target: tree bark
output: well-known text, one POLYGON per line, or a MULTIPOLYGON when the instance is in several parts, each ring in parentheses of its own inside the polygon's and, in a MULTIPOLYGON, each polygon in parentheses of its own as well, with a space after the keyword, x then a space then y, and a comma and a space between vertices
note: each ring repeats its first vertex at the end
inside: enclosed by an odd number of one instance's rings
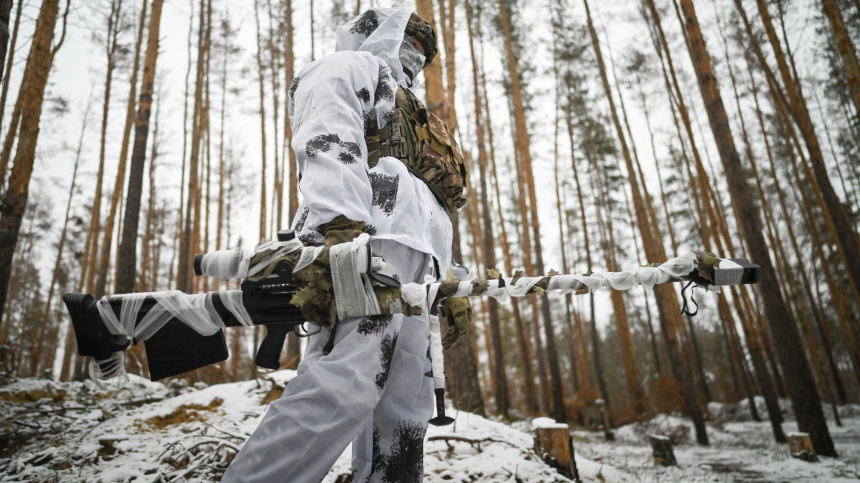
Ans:
POLYGON ((272 22, 273 16, 271 5, 271 0, 267 0, 269 23, 269 28, 268 49, 270 54, 269 61, 269 68, 271 72, 272 95, 273 116, 272 114, 274 140, 273 141, 273 153, 274 175, 272 199, 272 228, 271 232, 274 236, 280 228, 283 211, 283 192, 281 168, 278 150, 278 121, 280 104, 279 99, 279 78, 280 68, 278 61, 277 50, 275 44, 275 34, 272 22))
MULTIPOLYGON (((89 117, 91 98, 87 104, 81 126, 81 133, 75 159, 63 225, 58 246, 58 251, 49 287, 43 315, 40 325, 40 333, 37 340, 37 345, 32 358, 33 364, 30 372, 31 378, 38 375, 38 366, 48 325, 53 325, 49 320, 54 290, 59 275, 70 216, 70 212, 75 189, 77 173, 82 151, 84 134, 86 130, 89 117)), ((71 359, 72 353, 64 354, 64 367, 61 371, 60 378, 64 373, 67 366, 66 359, 71 359)), ((73 333, 70 321, 68 332, 73 333)), ((67 346, 66 351, 71 350, 67 346)))
POLYGON ((446 79, 446 116, 445 121, 452 134, 458 127, 455 104, 456 82, 456 72, 455 59, 456 55, 455 34, 455 8, 457 0, 444 0, 438 0, 439 4, 440 20, 441 31, 445 54, 444 60, 446 79))
MULTIPOLYGON (((440 60, 440 56, 437 55, 437 59, 424 69, 426 88, 426 107, 428 111, 447 121, 448 115, 446 96, 442 76, 442 64, 440 60)), ((433 27, 435 32, 440 32, 436 22, 433 4, 433 0, 416 0, 416 13, 433 27)))
MULTIPOLYGON (((283 158, 288 158, 290 167, 288 216, 290 223, 298 210, 298 169, 296 156, 291 146, 292 138, 291 124, 289 118, 289 95, 285 95, 284 118, 284 135, 285 153, 281 153, 283 158)), ((292 0, 285 0, 285 44, 284 48, 285 78, 288 83, 294 78, 294 67, 295 59, 294 55, 292 7, 292 0)), ((296 343, 299 341, 295 339, 296 343)))
MULTIPOLYGON (((561 104, 560 82, 558 64, 559 56, 556 39, 557 33, 556 22, 552 22, 553 28, 553 40, 552 44, 553 62, 553 73, 555 104, 553 134, 554 146, 553 153, 556 202, 560 248, 562 259, 562 273, 569 273, 567 258, 564 228, 564 218, 562 208, 562 203, 561 185, 559 173, 559 128, 561 104)), ((575 329, 572 321, 573 317, 572 310, 572 295, 568 294, 564 296, 565 310, 565 323, 567 334, 570 362, 570 373, 573 392, 578 397, 582 394, 578 366, 580 359, 574 337, 575 329)), ((580 412, 577 417, 580 424, 584 421, 580 412)), ((570 150, 573 154, 573 144, 570 150)), ((560 9, 554 11, 559 14, 560 9)))
POLYGON ((821 0, 822 10, 829 22, 833 31, 834 41, 842 60, 848 88, 856 110, 859 118, 860 116, 860 67, 854 46, 845 25, 842 13, 839 7, 837 0, 821 0))
MULTIPOLYGON (((285 159, 288 155, 290 168, 289 173, 289 198, 288 219, 291 224, 298 209, 298 168, 296 155, 291 146, 292 136, 288 105, 290 100, 289 95, 285 95, 284 122, 285 135, 284 140, 286 153, 282 154, 285 159)), ((294 52, 292 8, 292 0, 285 0, 285 59, 286 81, 290 82, 294 77, 294 52)), ((298 338, 292 335, 287 339, 287 353, 298 361, 301 357, 298 338)))
POLYGON ((99 245, 98 238, 101 231, 101 208, 103 189, 104 167, 107 130, 111 90, 114 70, 116 66, 114 58, 117 48, 117 37, 121 28, 120 23, 122 19, 122 0, 111 0, 111 12, 108 23, 107 48, 107 71, 105 83, 100 144, 99 165, 95 197, 92 211, 90 252, 87 257, 86 280, 86 293, 92 293, 94 288, 99 245))
POLYGON ((147 142, 158 51, 160 22, 163 0, 153 0, 150 18, 147 45, 144 62, 140 99, 135 124, 135 138, 132 152, 127 199, 123 221, 122 238, 119 249, 120 262, 115 287, 115 293, 129 293, 133 291, 136 278, 136 251, 145 159, 147 142))
POLYGON ((254 0, 254 7, 257 30, 257 49, 256 58, 258 70, 260 105, 261 133, 261 144, 262 148, 261 155, 261 181, 259 235, 260 240, 266 239, 266 174, 266 125, 265 114, 264 67, 262 59, 262 43, 260 31, 260 22, 258 8, 258 0, 254 0))
MULTIPOLYGON (((7 98, 10 77, 15 58, 15 51, 24 0, 19 0, 16 12, 16 16, 11 39, 8 51, 7 59, 5 59, 5 72, 2 78, 3 82, 2 91, 0 95, 0 127, 2 127, 7 98)), ((0 167, 3 171, 0 175, 0 181, 5 180, 5 170, 6 168, 5 163, 0 167)))
MULTIPOLYGON (((148 0, 143 0, 140 12, 138 34, 135 49, 127 108, 125 128, 123 134, 118 169, 114 189, 112 193, 110 211, 104 229, 101 254, 98 264, 98 272, 93 293, 94 298, 99 299, 104 295, 109 267, 114 225, 117 214, 120 197, 124 189, 126 168, 131 129, 135 119, 135 102, 137 95, 137 85, 141 48, 147 16, 146 14, 148 0)), ((115 280, 120 275, 116 273, 115 280)))
POLYGON ((716 142, 720 153, 735 208, 742 216, 737 220, 741 223, 751 259, 761 266, 761 291, 768 322, 774 339, 778 358, 788 380, 788 389, 800 431, 809 433, 819 455, 836 456, 812 377, 803 349, 797 327, 778 289, 774 269, 762 234, 761 223, 743 173, 738 153, 735 147, 726 113, 698 22, 692 0, 680 0, 691 45, 690 53, 716 142))
MULTIPOLYGON (((515 329, 515 336, 523 374, 523 384, 527 409, 532 414, 538 414, 539 410, 538 391, 535 381, 531 345, 526 332, 518 298, 512 298, 512 312, 515 329)), ((512 274, 513 270, 512 257, 507 234, 507 230, 501 206, 501 195, 494 146, 494 137, 488 101, 485 95, 482 99, 483 110, 487 131, 487 142, 496 198, 496 211, 501 232, 500 244, 507 270, 512 274)), ((481 91, 486 94, 487 90, 485 72, 483 66, 483 56, 480 70, 481 78, 481 91)), ((475 25, 477 35, 481 44, 481 49, 483 55, 483 41, 480 22, 475 25)))
MULTIPOLYGON (((592 273, 592 263, 588 224, 586 218, 586 211, 584 203, 584 197, 575 155, 573 147, 575 146, 572 114, 573 96, 568 90, 568 106, 566 120, 569 140, 571 147, 571 163, 575 181, 584 241, 584 247, 588 273, 592 273)), ((593 364, 599 390, 607 410, 611 415, 611 405, 600 358, 599 341, 596 325, 594 299, 594 295, 590 292, 589 297, 591 313, 591 325, 589 333, 589 339, 592 344, 592 355, 591 360, 593 364)), ((588 345, 583 343, 584 348, 588 345)))
MULTIPOLYGON (((701 409, 698 403, 692 378, 681 351, 680 342, 674 332, 683 330, 683 322, 678 319, 680 308, 673 287, 661 285, 655 288, 658 307, 661 313, 661 329, 668 335, 667 346, 675 375, 680 379, 687 409, 693 420, 699 444, 707 445, 708 441, 701 409), (670 322, 675 330, 668 331, 670 322)), ((587 0, 583 0, 586 9, 588 28, 596 56, 605 94, 610 106, 610 112, 621 146, 622 155, 626 163, 635 209, 644 246, 649 262, 658 262, 665 258, 665 249, 653 239, 654 230, 648 226, 646 214, 632 160, 614 103, 596 32, 593 25, 587 0)))
POLYGON ((157 235, 156 231, 155 204, 156 194, 155 171, 156 161, 160 153, 159 146, 159 114, 161 110, 161 98, 156 93, 156 103, 152 145, 148 172, 149 188, 146 219, 144 235, 142 244, 141 273, 138 284, 138 291, 147 292, 158 290, 156 286, 158 265, 157 260, 154 260, 156 249, 154 241, 157 235))
MULTIPOLYGON (((473 24, 472 10, 469 0, 465 0, 467 24, 469 35, 469 44, 472 63, 474 99, 480 187, 480 197, 483 226, 483 261, 485 269, 496 268, 495 251, 493 240, 491 213, 488 200, 487 169, 487 157, 483 127, 481 93, 479 87, 478 67, 474 46, 473 24)), ((494 367, 493 391, 496 396, 496 409, 499 414, 506 418, 510 402, 509 402, 502 341, 501 328, 498 312, 498 302, 491 298, 488 302, 488 322, 490 327, 493 363, 494 367)), ((471 392, 469 404, 460 403, 468 406, 472 406, 483 414, 484 402, 480 397, 480 387, 476 385, 471 392)))
MULTIPOLYGON (((505 38, 508 66, 510 73, 516 131, 515 142, 522 158, 522 164, 528 188, 531 213, 531 226, 534 238, 535 258, 535 272, 529 274, 532 276, 545 273, 542 255, 541 240, 531 156, 529 135, 527 129, 519 79, 517 62, 512 45, 510 21, 504 0, 499 1, 502 28, 505 38)), ((546 340, 548 361, 550 377, 549 381, 552 395, 552 415, 557 422, 564 423, 566 419, 560 369, 548 299, 543 295, 540 299, 540 306, 546 340)), ((525 251, 524 258, 530 258, 531 254, 525 251)))
MULTIPOLYGON (((11 16, 11 11, 13 4, 13 0, 0 0, 0 66, 5 65, 9 40, 9 24, 11 16)), ((2 77, 0 77, 0 81, 2 81, 2 77)))
MULTIPOLYGON (((837 244, 841 256, 845 262, 851 284, 856 296, 860 300, 860 242, 837 195, 830 182, 823 156, 807 106, 799 87, 792 76, 782 50, 780 41, 776 34, 766 3, 762 0, 756 0, 763 23, 774 52, 787 95, 787 102, 790 113, 800 130, 810 156, 814 178, 823 198, 826 216, 830 218, 835 227, 837 244)), ((739 0, 734 0, 749 33, 751 28, 739 0)), ((766 64, 757 41, 751 40, 763 69, 766 64)), ((777 79, 772 79, 773 84, 778 88, 777 79)))
POLYGON ((13 163, 8 188, 2 201, 4 206, 0 215, 0 309, 5 308, 14 253, 18 238, 22 219, 26 208, 38 137, 44 95, 55 51, 51 50, 59 6, 59 0, 45 0, 41 5, 19 93, 21 120, 18 147, 13 163))
POLYGON ((177 269, 177 289, 189 293, 193 290, 193 283, 191 279, 192 219, 198 189, 198 169, 200 142, 200 115, 202 111, 203 84, 205 52, 204 34, 205 30, 205 0, 200 0, 200 15, 198 31, 198 55, 197 59, 194 104, 192 112, 193 119, 192 124, 192 137, 188 185, 188 196, 182 236, 180 240, 179 257, 177 269))

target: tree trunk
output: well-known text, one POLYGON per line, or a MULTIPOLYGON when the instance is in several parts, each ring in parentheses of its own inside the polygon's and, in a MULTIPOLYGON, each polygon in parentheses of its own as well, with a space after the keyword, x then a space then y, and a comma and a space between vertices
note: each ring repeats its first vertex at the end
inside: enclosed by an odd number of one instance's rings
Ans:
MULTIPOLYGON (((537 272, 529 272, 530 276, 544 273, 540 232, 531 155, 529 135, 527 130, 518 72, 517 61, 513 51, 510 22, 505 2, 501 0, 499 4, 502 27, 505 37, 505 43, 510 74, 516 129, 515 142, 522 158, 523 169, 528 188, 531 213, 531 224, 535 245, 535 268, 537 272)), ((564 423, 566 419, 560 369, 548 299, 543 295, 540 299, 541 312, 546 340, 548 361, 550 376, 549 383, 552 393, 552 415, 557 422, 564 423)), ((531 252, 524 252, 524 258, 530 258, 531 252)), ((528 229, 523 227, 524 232, 528 229)))
MULTIPOLYGON (((812 285, 809 280, 791 220, 787 215, 789 213, 774 165, 772 157, 770 158, 774 181, 782 211, 785 215, 785 221, 788 232, 788 238, 791 243, 803 284, 798 284, 794 281, 791 267, 787 267, 785 273, 790 277, 789 286, 805 290, 807 298, 808 309, 813 317, 827 362, 834 381, 841 405, 846 403, 846 393, 833 357, 828 337, 824 329, 821 312, 815 301, 812 291, 812 285)), ((742 135, 746 148, 747 155, 759 190, 762 207, 766 220, 771 212, 767 205, 766 194, 763 189, 756 162, 743 118, 740 116, 742 135)), ((735 78, 728 56, 728 42, 723 38, 726 51, 726 59, 739 114, 742 113, 740 101, 735 78)), ((773 232, 777 232, 775 219, 773 232)), ((776 234, 770 236, 776 241, 776 234)), ((778 247, 776 243, 772 242, 773 247, 778 247)), ((783 257, 783 261, 787 262, 787 257, 783 257)), ((803 320, 810 320, 805 316, 803 320)), ((781 248, 781 239, 779 244, 781 248)))
MULTIPOLYGON (((204 180, 206 185, 205 198, 205 214, 203 214, 203 240, 197 253, 209 253, 209 243, 210 229, 209 229, 211 201, 211 146, 210 99, 211 45, 212 17, 212 0, 208 3, 207 12, 206 51, 204 86, 204 107, 202 115, 203 122, 202 126, 205 138, 206 166, 205 175, 201 175, 201 185, 204 180)), ((202 292, 209 292, 210 277, 199 277, 198 281, 202 292)), ((196 210, 199 215, 204 212, 199 204, 203 198, 201 189, 196 210)), ((195 233, 200 233, 200 222, 195 228, 195 233)), ((202 217, 198 215, 196 221, 202 217)))
POLYGON ((117 38, 120 28, 122 9, 122 0, 111 0, 111 15, 108 23, 107 66, 107 72, 105 84, 100 144, 99 165, 95 197, 92 211, 91 232, 90 252, 87 257, 86 280, 86 293, 92 293, 94 288, 98 253, 98 237, 101 231, 101 207, 103 187, 105 152, 111 88, 115 66, 114 58, 117 48, 117 38))
MULTIPOLYGON (((183 144, 182 159, 180 181, 180 199, 178 213, 177 237, 179 240, 180 247, 182 247, 182 240, 184 236, 184 221, 185 217, 183 209, 186 205, 185 196, 185 187, 188 135, 188 125, 187 121, 189 90, 189 80, 192 69, 192 37, 194 21, 194 0, 189 0, 189 26, 187 40, 187 65, 184 85, 183 132, 183 144)), ((179 266, 177 266, 175 282, 176 290, 184 290, 184 286, 180 288, 179 266)), ((196 110, 192 114, 192 123, 196 122, 196 110)), ((173 280, 173 263, 171 263, 171 270, 170 279, 173 280)), ((176 265, 181 265, 182 260, 178 260, 176 265)), ((182 258, 181 254, 178 258, 182 258)))
POLYGON ((266 239, 266 142, 265 97, 264 84, 264 67, 262 59, 262 43, 260 31, 260 22, 258 8, 258 0, 254 0, 254 7, 257 29, 257 51, 256 58, 258 70, 260 105, 261 133, 261 144, 262 148, 261 155, 261 180, 259 234, 260 241, 266 239))
MULTIPOLYGON (((9 40, 9 25, 13 0, 0 0, 0 66, 5 65, 9 40)), ((2 77, 0 77, 0 82, 2 81, 2 77)))
MULTIPOLYGON (((296 155, 291 146, 292 134, 289 116, 289 96, 288 93, 285 97, 284 116, 284 151, 281 159, 289 160, 289 172, 288 225, 291 223, 298 209, 298 168, 296 155)), ((285 0, 285 44, 284 48, 285 80, 289 83, 294 77, 294 66, 292 4, 292 0, 285 0)), ((286 360, 288 361, 287 368, 296 369, 301 359, 300 341, 294 333, 290 333, 287 338, 286 360)), ((283 171, 282 176, 286 175, 283 171)))
POLYGON ((456 55, 455 32, 455 8, 457 0, 445 0, 438 0, 439 4, 440 20, 442 39, 444 44, 445 58, 446 90, 446 107, 447 109, 445 121, 452 134, 458 127, 455 104, 456 82, 456 70, 455 61, 456 55))
MULTIPOLYGON (((562 205, 561 185, 559 173, 559 128, 561 104, 560 83, 558 65, 558 52, 556 39, 557 31, 555 22, 553 22, 553 74, 555 101, 554 124, 554 148, 553 152, 556 204, 557 211, 560 248, 562 259, 562 273, 569 273, 566 250, 562 205)), ((577 395, 581 394, 581 385, 577 366, 580 358, 575 342, 572 309, 572 295, 568 294, 564 296, 565 310, 565 325, 567 329, 568 346, 570 353, 570 371, 573 393, 577 395)), ((581 413, 576 416, 581 424, 583 419, 581 413)), ((573 144, 570 150, 573 154, 573 144)))
MULTIPOLYGON (((526 272, 530 274, 535 273, 531 256, 531 235, 528 229, 528 212, 526 200, 522 155, 519 149, 519 145, 515 141, 514 159, 517 185, 519 213, 521 221, 522 235, 522 261, 526 272)), ((532 310, 532 327, 534 327, 534 357, 537 361, 540 390, 540 400, 543 413, 549 413, 551 401, 547 371, 544 360, 542 343, 539 326, 539 309, 536 295, 531 295, 528 302, 532 310)), ((526 322, 524 330, 527 340, 531 337, 531 328, 526 322)), ((516 122, 512 119, 514 137, 516 140, 516 122)), ((509 106, 512 115, 514 109, 510 105, 509 98, 509 106)))
POLYGON ((145 154, 147 143, 157 59, 160 22, 163 0, 153 0, 150 18, 147 45, 144 63, 140 98, 135 124, 135 137, 132 154, 129 178, 129 184, 123 223, 122 238, 119 249, 120 261, 115 287, 115 293, 129 293, 133 291, 136 277, 136 251, 145 159, 145 154))
MULTIPOLYGON (((448 119, 448 114, 446 98, 442 77, 442 64, 437 54, 436 62, 433 62, 424 69, 425 80, 426 84, 426 107, 428 111, 447 121, 448 119)), ((433 0, 416 0, 416 13, 433 27, 435 32, 441 32, 436 22, 433 4, 433 0)))
MULTIPOLYGON (((580 181, 576 159, 573 148, 575 146, 572 113, 573 98, 569 90, 567 99, 568 103, 566 121, 571 151, 571 164, 577 191, 577 195, 584 240, 584 247, 588 273, 592 273, 592 262, 589 235, 583 191, 580 181)), ((589 296, 591 312, 591 325, 589 333, 592 346, 592 361, 600 393, 607 410, 611 415, 611 406, 600 359, 599 340, 595 322, 594 301, 593 292, 589 296)))
MULTIPOLYGON (((284 136, 285 152, 281 154, 284 159, 288 157, 290 166, 288 218, 291 223, 298 209, 298 169, 296 156, 291 146, 292 138, 291 124, 289 118, 289 95, 285 95, 284 120, 284 136)), ((291 82, 294 77, 294 65, 295 59, 294 55, 292 7, 292 0, 285 0, 285 38, 284 55, 285 69, 286 73, 285 78, 287 82, 291 82)), ((298 339, 288 339, 288 355, 290 350, 289 346, 290 340, 295 340, 297 350, 298 339)), ((296 357, 301 357, 297 352, 296 357)))
POLYGON ((141 273, 138 285, 138 291, 148 292, 157 290, 156 285, 156 278, 158 266, 157 261, 153 260, 155 249, 153 241, 156 237, 155 202, 156 195, 155 180, 155 167, 159 152, 159 116, 161 108, 160 92, 156 96, 156 104, 152 146, 148 174, 149 188, 145 229, 142 245, 141 273))
POLYGON ((848 88, 856 110, 859 118, 860 116, 860 65, 857 58, 856 51, 845 25, 842 13, 839 7, 837 0, 821 0, 822 10, 830 23, 833 31, 834 41, 842 60, 848 88))
POLYGON ((762 233, 760 220, 748 188, 731 132, 726 113, 691 0, 681 0, 690 46, 691 60, 696 71, 700 89, 723 163, 735 209, 742 215, 739 219, 748 246, 750 257, 761 266, 761 290, 768 322, 774 339, 778 357, 788 379, 788 389, 800 431, 809 432, 820 455, 836 456, 809 367, 805 357, 796 324, 779 291, 775 278, 775 272, 762 233))
MULTIPOLYGON (((514 298, 511 301, 517 346, 523 373, 523 386, 525 390, 525 399, 528 413, 535 414, 539 412, 538 392, 535 382, 531 346, 525 330, 518 299, 514 298)), ((482 100, 482 110, 486 124, 487 136, 487 145, 489 149, 489 161, 492 172, 494 189, 496 197, 496 211, 501 232, 500 243, 506 267, 509 272, 513 272, 512 259, 505 221, 501 205, 501 196, 494 147, 494 138, 488 100, 483 95, 482 100)), ((482 54, 482 62, 480 67, 481 83, 481 92, 487 93, 482 54)), ((480 21, 474 26, 481 45, 481 49, 483 54, 483 40, 480 21)), ((510 401, 509 393, 504 396, 510 401)))
MULTIPOLYGON (((523 378, 527 410, 533 414, 538 414, 539 410, 538 392, 535 380, 531 347, 522 317, 518 298, 512 298, 512 308, 518 351, 523 369, 523 378)), ((495 191, 497 203, 496 208, 501 234, 500 241, 505 264, 509 272, 513 272, 512 258, 508 241, 507 232, 501 206, 501 197, 493 147, 491 122, 488 116, 487 122, 490 151, 490 160, 492 164, 495 191)), ((488 104, 485 98, 485 113, 489 113, 488 104)))
POLYGON ((273 15, 271 5, 271 0, 267 0, 269 25, 268 33, 269 66, 271 73, 272 94, 273 100, 273 116, 272 114, 274 140, 273 141, 273 153, 274 175, 271 209, 272 213, 272 228, 271 232, 273 236, 280 228, 280 224, 282 219, 283 203, 283 191, 281 181, 280 163, 278 149, 278 121, 280 104, 279 99, 279 79, 280 67, 278 63, 278 56, 276 55, 275 38, 275 34, 272 22, 273 15))
POLYGON ((43 99, 55 51, 51 50, 58 13, 58 0, 45 0, 41 5, 19 93, 21 120, 18 147, 13 163, 8 188, 2 199, 4 207, 0 215, 0 309, 5 308, 15 247, 17 243, 22 219, 26 208, 29 191, 29 186, 35 158, 43 99))
MULTIPOLYGON (((16 16, 11 39, 8 51, 11 53, 7 55, 8 59, 4 59, 5 66, 5 72, 2 78, 3 82, 2 91, 0 95, 0 127, 2 127, 8 91, 10 75, 15 58, 15 50, 24 0, 19 0, 16 12, 16 16)), ((5 163, 0 167, 3 171, 0 175, 0 181, 5 180, 5 171, 6 167, 5 163)))
MULTIPOLYGON (((99 299, 104 295, 105 291, 110 260, 114 225, 117 214, 120 197, 124 189, 126 168, 131 129, 135 119, 135 102, 137 94, 137 85, 141 48, 147 16, 146 14, 148 0, 143 0, 140 12, 138 34, 135 49, 127 108, 126 121, 122 141, 118 169, 114 189, 112 193, 110 211, 105 225, 101 253, 98 263, 98 272, 93 293, 94 298, 99 299)), ((114 278, 120 277, 118 271, 114 278)))
MULTIPOLYGON (((475 53, 472 20, 472 10, 469 0, 466 0, 465 4, 469 37, 469 45, 472 64, 476 131, 478 150, 481 208, 483 227, 483 261, 485 269, 496 268, 495 251, 493 240, 491 213, 488 200, 487 169, 487 157, 483 127, 481 93, 479 87, 478 67, 475 53)), ((490 327, 493 363, 494 367, 493 391, 496 396, 496 409, 499 414, 506 418, 509 405, 508 392, 503 350, 501 328, 498 312, 498 302, 491 298, 488 302, 488 323, 490 327)), ((471 398, 471 405, 483 413, 484 403, 481 398, 480 402, 477 397, 481 395, 477 385, 478 392, 470 391, 474 394, 471 398)))
MULTIPOLYGON (((680 308, 673 287, 661 285, 655 288, 658 306, 661 312, 661 318, 668 318, 661 321, 662 329, 669 338, 667 346, 676 376, 680 379, 687 408, 693 420, 699 444, 707 445, 708 441, 701 409, 698 403, 692 378, 681 351, 680 340, 673 334, 677 330, 683 330, 683 322, 678 319, 680 308), (667 331, 669 319, 673 322, 675 330, 667 331)), ((648 226, 646 214, 632 160, 614 103, 596 32, 592 22, 587 0, 583 0, 586 8, 588 27, 597 60, 606 97, 609 103, 611 114, 621 146, 622 154, 626 163, 635 208, 643 243, 649 262, 657 262, 665 259, 665 249, 653 239, 654 230, 648 226)))
MULTIPOLYGON (((815 180, 825 205, 824 215, 831 219, 835 227, 837 246, 844 261, 855 294, 860 300, 860 242, 837 195, 830 182, 823 156, 804 98, 790 71, 764 0, 756 0, 763 23, 774 52, 787 94, 787 102, 790 113, 800 130, 810 156, 815 180)), ((751 28, 739 0, 734 0, 749 33, 751 28)), ((764 70, 766 63, 756 40, 751 41, 755 49, 764 70)), ((774 86, 778 89, 778 82, 770 76, 774 86)), ((770 70, 765 68, 766 74, 770 70)), ((813 441, 815 445, 815 435, 813 441)))
MULTIPOLYGON (((54 289, 58 279, 70 216, 70 211, 76 183, 76 177, 81 156, 84 136, 88 122, 91 101, 90 97, 85 111, 81 126, 81 133, 75 159, 63 225, 58 246, 58 251, 46 300, 44 313, 40 325, 40 333, 38 337, 32 359, 33 363, 30 373, 32 378, 38 375, 38 366, 48 325, 52 324, 49 319, 54 289)), ((64 354, 64 364, 60 376, 61 380, 68 364, 65 360, 71 358, 72 353, 64 354)), ((70 322, 68 330, 70 334, 74 332, 70 322)), ((66 347, 67 351, 71 348, 66 347)))
POLYGON ((200 117, 202 101, 205 49, 204 40, 205 18, 205 0, 200 0, 200 15, 198 31, 198 51, 194 103, 192 111, 192 137, 188 185, 188 195, 185 215, 183 221, 184 225, 180 241, 179 256, 177 267, 177 289, 188 293, 192 291, 193 283, 190 276, 192 250, 192 216, 194 212, 194 200, 197 196, 198 186, 198 168, 200 141, 200 117))

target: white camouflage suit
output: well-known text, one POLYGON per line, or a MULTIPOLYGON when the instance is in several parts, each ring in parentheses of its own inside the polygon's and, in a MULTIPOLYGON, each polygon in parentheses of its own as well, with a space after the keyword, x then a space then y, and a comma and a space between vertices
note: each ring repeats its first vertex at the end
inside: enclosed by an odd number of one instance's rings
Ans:
MULTIPOLYGON (((382 256, 386 263, 385 273, 406 282, 423 282, 426 274, 445 273, 451 264, 452 223, 425 184, 412 175, 401 161, 386 156, 372 169, 368 168, 364 131, 367 121, 375 118, 381 128, 394 118, 394 97, 398 86, 407 86, 398 53, 411 10, 376 8, 362 14, 338 29, 335 53, 304 66, 289 88, 292 143, 302 174, 300 184, 303 200, 293 226, 304 244, 320 244, 323 236, 315 229, 339 215, 365 223, 375 255, 382 256)), ((424 375, 430 371, 426 317, 393 316, 352 318, 338 322, 333 350, 327 356, 322 353, 330 333, 324 330, 310 338, 296 377, 290 381, 282 397, 274 402, 223 477, 223 482, 320 482, 351 441, 354 482, 419 482, 423 480, 423 440, 428 421, 433 415, 433 379, 424 375)))

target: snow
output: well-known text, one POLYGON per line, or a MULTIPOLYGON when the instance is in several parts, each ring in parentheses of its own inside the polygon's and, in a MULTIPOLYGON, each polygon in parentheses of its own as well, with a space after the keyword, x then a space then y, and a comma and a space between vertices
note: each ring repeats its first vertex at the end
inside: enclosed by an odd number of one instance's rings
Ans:
MULTIPOLYGON (((837 483, 860 480, 860 422, 850 405, 839 408, 844 427, 837 427, 828 419, 830 432, 840 456, 836 458, 820 457, 818 463, 810 463, 789 457, 788 446, 774 443, 769 421, 757 422, 749 421, 747 416, 740 414, 735 422, 720 420, 706 423, 710 446, 704 447, 696 444, 691 421, 676 416, 659 415, 646 422, 627 425, 615 430, 616 442, 605 442, 601 434, 585 431, 573 431, 574 445, 578 455, 613 467, 635 476, 639 481, 668 482, 806 482, 837 483), (654 467, 647 439, 649 433, 661 434, 672 440, 678 467, 654 467)), ((798 432, 795 422, 786 422, 782 424, 785 433, 798 432)), ((760 414, 766 418, 766 411, 760 414)))
MULTIPOLYGON (((61 383, 40 379, 20 379, 0 388, 0 481, 126 482, 131 481, 218 481, 224 469, 264 415, 268 402, 278 397, 295 372, 279 370, 255 380, 209 386, 176 380, 166 385, 130 375, 130 382, 119 392, 100 390, 89 382, 61 383)), ((744 408, 709 406, 714 414, 733 414, 733 418, 708 422, 709 447, 696 446, 691 422, 677 415, 658 415, 650 420, 615 429, 616 442, 605 442, 601 432, 572 431, 579 475, 584 482, 646 482, 812 481, 830 483, 857 481, 860 476, 860 406, 845 406, 839 409, 845 426, 830 428, 840 456, 809 463, 789 457, 787 446, 772 442, 769 422, 751 422, 744 408), (679 466, 667 468, 653 466, 648 434, 662 435, 672 441, 679 466)), ((509 423, 449 409, 456 422, 451 426, 429 428, 425 443, 425 482, 570 482, 535 454, 533 428, 564 426, 547 417, 509 423)), ((323 481, 327 483, 343 482, 350 473, 351 448, 347 448, 323 481)), ((789 417, 783 425, 786 432, 798 431, 789 417)))
POLYGON ((569 425, 561 423, 557 423, 554 419, 546 417, 539 417, 532 420, 531 425, 532 429, 546 428, 551 429, 567 429, 569 425))

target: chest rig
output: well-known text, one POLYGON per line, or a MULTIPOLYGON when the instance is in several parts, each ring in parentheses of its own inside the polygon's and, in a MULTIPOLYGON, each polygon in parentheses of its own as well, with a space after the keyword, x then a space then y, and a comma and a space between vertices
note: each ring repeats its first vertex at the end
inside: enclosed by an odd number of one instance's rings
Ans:
POLYGON ((445 210, 452 214, 466 203, 465 191, 467 176, 466 168, 459 147, 446 126, 438 117, 427 111, 423 104, 410 90, 400 87, 396 93, 394 121, 381 128, 375 120, 368 122, 365 139, 368 150, 368 163, 370 168, 375 167, 381 157, 390 156, 401 160, 410 172, 425 183, 445 210))

